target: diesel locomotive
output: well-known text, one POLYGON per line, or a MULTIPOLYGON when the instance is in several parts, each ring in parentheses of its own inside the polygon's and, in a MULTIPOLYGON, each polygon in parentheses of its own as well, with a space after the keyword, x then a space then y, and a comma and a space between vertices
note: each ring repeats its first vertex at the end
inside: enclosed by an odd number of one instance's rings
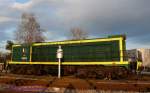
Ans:
MULTIPOLYGON (((128 61, 128 57, 126 54, 126 37, 123 35, 119 35, 117 36, 109 36, 105 38, 88 39, 82 40, 69 40, 65 41, 51 42, 33 43, 29 45, 28 44, 24 44, 20 45, 21 44, 16 44, 12 46, 12 51, 11 60, 6 63, 8 63, 8 67, 11 73, 22 74, 28 74, 33 75, 31 74, 41 75, 45 74, 50 75, 57 75, 58 71, 58 60, 56 54, 59 45, 61 47, 63 51, 63 57, 61 60, 61 72, 62 76, 71 75, 82 78, 104 78, 108 77, 115 78, 123 78, 127 76, 128 74, 131 62, 128 61)), ((134 68, 137 70, 141 66, 141 62, 139 62, 136 58, 136 64, 134 68)))

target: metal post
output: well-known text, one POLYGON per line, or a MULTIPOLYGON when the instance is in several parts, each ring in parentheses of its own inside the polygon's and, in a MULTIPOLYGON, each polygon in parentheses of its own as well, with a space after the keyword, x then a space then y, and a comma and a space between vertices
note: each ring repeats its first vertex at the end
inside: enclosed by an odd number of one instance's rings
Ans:
POLYGON ((63 51, 60 45, 59 44, 57 51, 58 64, 58 78, 61 78, 61 58, 63 58, 63 51))
POLYGON ((58 66, 58 78, 61 78, 61 58, 58 58, 59 65, 58 66))

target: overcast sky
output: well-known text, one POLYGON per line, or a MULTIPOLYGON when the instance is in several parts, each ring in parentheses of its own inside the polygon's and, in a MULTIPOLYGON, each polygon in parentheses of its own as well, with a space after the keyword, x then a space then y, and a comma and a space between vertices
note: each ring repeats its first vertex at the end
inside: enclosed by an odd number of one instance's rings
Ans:
MULTIPOLYGON (((13 40, 14 38, 14 32, 17 28, 17 27, 20 22, 20 18, 22 13, 25 12, 34 13, 36 17, 42 28, 46 30, 47 41, 54 41, 68 39, 70 29, 73 27, 79 27, 88 32, 90 38, 94 38, 105 37, 109 35, 116 34, 126 34, 127 36, 127 47, 128 49, 135 48, 150 48, 150 0, 0 0, 0 47, 4 47, 6 43, 6 40, 13 40)), ((3 49, 1 48, 0 48, 1 51, 3 49)))

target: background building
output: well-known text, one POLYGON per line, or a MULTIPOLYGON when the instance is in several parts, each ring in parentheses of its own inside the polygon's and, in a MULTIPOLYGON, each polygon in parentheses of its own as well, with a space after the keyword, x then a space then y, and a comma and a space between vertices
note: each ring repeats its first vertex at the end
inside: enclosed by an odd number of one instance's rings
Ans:
POLYGON ((140 61, 142 61, 142 65, 145 67, 150 67, 150 49, 141 48, 139 49, 135 49, 127 50, 126 54, 127 52, 127 58, 130 57, 135 57, 140 61))
POLYGON ((150 67, 150 49, 146 49, 142 48, 137 50, 140 51, 142 55, 143 66, 148 67, 150 67))

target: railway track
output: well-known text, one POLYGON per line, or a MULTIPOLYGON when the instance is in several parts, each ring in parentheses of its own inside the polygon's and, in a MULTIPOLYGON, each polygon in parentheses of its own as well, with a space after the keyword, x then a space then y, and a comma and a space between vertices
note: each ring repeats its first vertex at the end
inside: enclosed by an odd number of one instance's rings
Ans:
MULTIPOLYGON (((81 79, 73 77, 63 77, 60 79, 56 78, 58 77, 46 76, 36 76, 18 75, 9 74, 7 75, 1 75, 0 78, 0 87, 4 89, 0 89, 0 91, 9 90, 16 91, 16 92, 13 93, 17 93, 17 91, 25 92, 28 91, 28 92, 43 93, 81 93, 87 93, 87 91, 91 93, 102 93, 102 90, 107 91, 131 91, 150 92, 150 77, 146 80, 148 81, 142 80, 137 80, 139 81, 133 80, 103 80, 85 79, 81 79)), ((103 93, 105 93, 104 91, 103 93)))

